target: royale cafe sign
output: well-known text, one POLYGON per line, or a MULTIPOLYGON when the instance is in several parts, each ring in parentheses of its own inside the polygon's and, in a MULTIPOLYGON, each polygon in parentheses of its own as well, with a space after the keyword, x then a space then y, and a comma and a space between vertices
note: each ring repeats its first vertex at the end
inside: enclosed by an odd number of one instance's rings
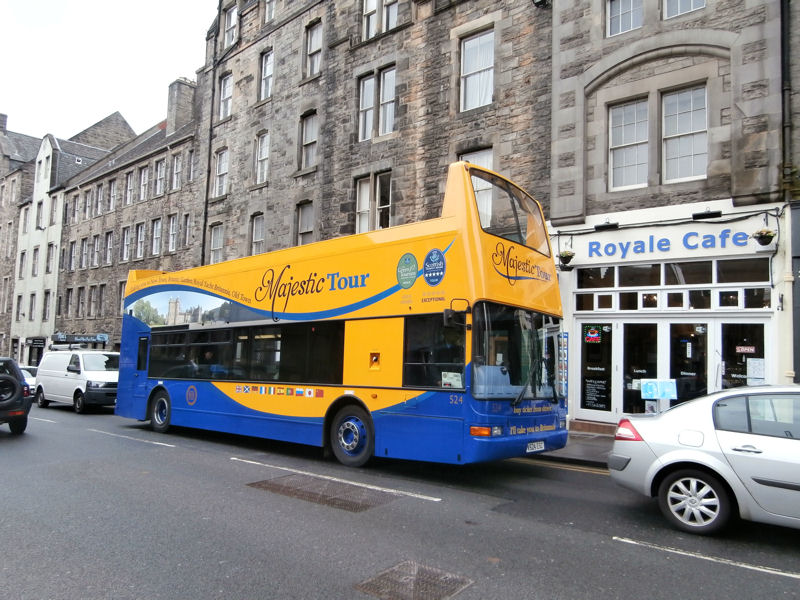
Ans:
MULTIPOLYGON (((748 246, 749 234, 743 231, 736 231, 726 227, 714 233, 703 233, 696 231, 689 231, 675 238, 670 236, 662 236, 654 234, 646 234, 641 237, 626 241, 615 240, 606 242, 595 240, 589 240, 587 254, 588 258, 615 258, 623 260, 631 258, 647 258, 652 254, 664 255, 676 250, 682 254, 693 252, 699 250, 712 250, 718 253, 727 249, 744 248, 748 246)), ((644 233, 645 229, 639 230, 644 233)))

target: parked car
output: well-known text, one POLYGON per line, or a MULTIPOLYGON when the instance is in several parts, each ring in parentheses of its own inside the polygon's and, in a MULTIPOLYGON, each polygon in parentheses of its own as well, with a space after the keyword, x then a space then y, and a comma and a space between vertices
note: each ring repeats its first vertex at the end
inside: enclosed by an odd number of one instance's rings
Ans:
POLYGON ((681 530, 693 533, 708 534, 720 531, 736 515, 746 520, 800 528, 800 386, 765 386, 732 388, 680 404, 660 414, 625 417, 619 421, 608 463, 611 478, 619 484, 650 497, 657 497, 661 512, 672 525, 681 530))
POLYGON ((28 416, 31 405, 30 389, 18 365, 14 359, 0 356, 0 424, 8 423, 12 434, 20 434, 24 432, 27 426, 28 416))
POLYGON ((41 408, 45 408, 52 402, 72 404, 76 413, 84 413, 89 405, 98 405, 113 406, 116 401, 119 364, 119 353, 96 350, 56 350, 44 353, 38 367, 36 379, 36 403, 41 408))
POLYGON ((36 366, 23 365, 19 365, 25 379, 29 386, 30 390, 35 390, 35 379, 38 367, 36 366))

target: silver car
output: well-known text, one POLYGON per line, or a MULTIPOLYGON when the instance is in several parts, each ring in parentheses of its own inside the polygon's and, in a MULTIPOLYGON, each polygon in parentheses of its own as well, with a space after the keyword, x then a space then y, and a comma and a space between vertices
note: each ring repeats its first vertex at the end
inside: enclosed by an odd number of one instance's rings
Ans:
POLYGON ((657 496, 660 509, 670 523, 683 531, 707 535, 719 531, 736 515, 746 520, 800 528, 800 386, 766 386, 734 388, 685 402, 659 414, 625 417, 619 422, 608 464, 612 479, 619 484, 650 497, 657 496))

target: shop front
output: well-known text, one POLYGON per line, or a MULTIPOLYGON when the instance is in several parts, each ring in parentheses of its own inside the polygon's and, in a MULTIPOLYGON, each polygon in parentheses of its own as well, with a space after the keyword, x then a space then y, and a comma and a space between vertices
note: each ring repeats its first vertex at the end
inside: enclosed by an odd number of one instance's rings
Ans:
POLYGON ((735 209, 730 202, 704 202, 701 209, 690 205, 606 215, 594 225, 559 229, 554 239, 556 251, 568 249, 576 255, 570 265, 562 267, 560 280, 565 311, 564 327, 570 341, 568 377, 571 419, 616 423, 622 415, 658 410, 716 390, 739 386, 792 382, 791 265, 785 259, 789 238, 781 205, 735 209), (753 233, 767 229, 776 235, 767 240, 756 240, 753 233), (686 211, 684 219, 674 213, 686 211))

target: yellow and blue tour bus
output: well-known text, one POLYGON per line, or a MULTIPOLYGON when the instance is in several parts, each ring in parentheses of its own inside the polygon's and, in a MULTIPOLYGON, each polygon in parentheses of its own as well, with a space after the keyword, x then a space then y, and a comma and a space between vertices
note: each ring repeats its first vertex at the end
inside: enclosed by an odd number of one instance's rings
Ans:
POLYGON ((154 430, 163 432, 173 425, 267 438, 329 448, 341 463, 358 467, 374 456, 460 464, 522 456, 563 447, 567 442, 565 385, 559 368, 561 302, 553 257, 541 207, 533 198, 502 175, 461 161, 449 166, 441 217, 174 272, 131 271, 127 281, 116 414, 149 422, 154 430))

